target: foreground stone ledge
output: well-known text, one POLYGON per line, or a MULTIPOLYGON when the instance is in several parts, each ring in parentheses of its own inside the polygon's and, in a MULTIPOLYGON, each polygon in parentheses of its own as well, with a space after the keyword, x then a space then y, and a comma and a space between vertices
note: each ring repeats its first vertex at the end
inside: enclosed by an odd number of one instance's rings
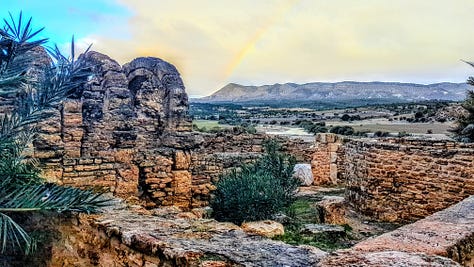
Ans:
POLYGON ((62 239, 53 245, 53 253, 51 262, 49 266, 192 266, 209 266, 209 259, 220 264, 215 266, 314 266, 327 254, 316 248, 305 246, 293 246, 280 242, 245 233, 240 227, 230 223, 221 223, 211 219, 196 219, 182 218, 182 213, 177 209, 172 207, 148 211, 138 207, 134 210, 127 208, 116 208, 102 215, 79 215, 78 220, 74 225, 66 224, 60 227, 62 239))
POLYGON ((346 252, 340 252, 323 260, 318 266, 321 267, 338 267, 342 266, 361 267, 375 267, 373 266, 382 267, 394 267, 392 266, 401 267, 457 267, 461 265, 449 259, 443 257, 428 255, 420 253, 411 253, 396 251, 370 252, 344 251, 346 252))

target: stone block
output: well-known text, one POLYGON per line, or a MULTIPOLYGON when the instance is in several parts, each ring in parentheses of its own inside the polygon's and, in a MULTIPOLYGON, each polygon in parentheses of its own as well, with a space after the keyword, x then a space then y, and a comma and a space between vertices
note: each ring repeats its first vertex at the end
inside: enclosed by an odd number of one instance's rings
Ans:
POLYGON ((80 114, 64 114, 63 119, 63 123, 64 127, 77 127, 82 126, 82 115, 80 114))
POLYGON ((313 238, 317 238, 322 237, 324 238, 336 240, 346 235, 345 230, 342 226, 333 225, 325 224, 304 224, 300 231, 300 234, 313 237, 313 238))
POLYGON ((312 172, 311 165, 309 164, 296 164, 294 168, 293 175, 294 177, 298 178, 303 186, 309 186, 313 184, 314 180, 313 174, 312 172))
POLYGON ((338 139, 337 135, 336 134, 328 133, 326 135, 326 142, 329 143, 335 143, 338 139))
POLYGON ((243 223, 241 226, 242 228, 245 232, 254 234, 270 238, 277 236, 284 235, 284 228, 282 224, 275 221, 267 220, 263 220, 265 221, 247 222, 243 223))
POLYGON ((39 159, 57 158, 61 156, 61 151, 55 150, 38 150, 34 151, 34 156, 39 159))
POLYGON ((318 206, 323 213, 324 223, 331 224, 335 224, 342 225, 347 223, 346 216, 346 210, 345 201, 344 197, 334 196, 325 196, 322 201, 318 202, 318 206))
POLYGON ((67 100, 63 102, 63 112, 66 113, 81 113, 82 111, 82 102, 78 100, 77 101, 73 100, 67 100))
POLYGON ((337 164, 331 163, 333 164, 330 164, 329 174, 329 178, 330 180, 333 184, 337 184, 338 182, 338 168, 337 164))
POLYGON ((342 144, 336 143, 330 143, 329 145, 328 143, 329 151, 330 152, 337 152, 339 149, 341 145, 342 144))
POLYGON ((174 169, 177 170, 185 170, 189 169, 191 161, 191 157, 189 152, 186 152, 181 150, 177 150, 174 155, 174 169))
POLYGON ((326 136, 327 138, 327 134, 323 133, 320 133, 316 135, 316 143, 321 143, 323 144, 327 143, 326 136))

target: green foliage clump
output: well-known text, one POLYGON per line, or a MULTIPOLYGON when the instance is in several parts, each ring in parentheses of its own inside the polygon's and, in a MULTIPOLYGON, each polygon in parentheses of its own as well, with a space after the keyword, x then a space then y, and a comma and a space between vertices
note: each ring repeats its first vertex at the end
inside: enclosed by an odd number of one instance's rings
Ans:
POLYGON ((325 124, 325 122, 320 122, 314 123, 310 121, 306 120, 299 120, 295 122, 295 125, 299 125, 298 126, 303 128, 306 131, 313 134, 321 133, 325 133, 329 131, 328 130, 325 124))
POLYGON ((211 203, 213 210, 214 217, 220 221, 228 221, 239 224, 245 221, 251 221, 269 219, 275 214, 283 210, 293 203, 300 182, 297 178, 293 177, 293 170, 295 163, 295 158, 279 152, 279 146, 276 141, 270 140, 265 145, 265 154, 253 164, 244 164, 239 170, 235 169, 222 177, 217 184, 215 195, 211 203))
MULTIPOLYGON (((308 245, 316 247, 326 251, 333 251, 337 249, 346 248, 350 247, 350 242, 346 236, 332 235, 320 234, 316 236, 308 235, 301 233, 301 230, 305 224, 319 224, 324 222, 324 218, 323 211, 315 205, 311 200, 305 199, 298 199, 289 207, 288 207, 285 213, 292 218, 289 222, 285 223, 285 231, 284 235, 274 237, 275 240, 279 240, 292 245, 308 245)), ((352 228, 348 225, 343 225, 346 234, 351 232, 352 228)))
MULTIPOLYGON (((471 90, 467 92, 467 96, 466 100, 462 103, 462 107, 466 110, 466 114, 461 114, 458 118, 456 127, 452 130, 455 134, 458 139, 464 142, 474 142, 474 91, 471 90)), ((469 84, 474 86, 474 78, 470 77, 468 81, 469 84)))
POLYGON ((352 127, 348 126, 335 126, 330 129, 330 132, 333 133, 343 135, 353 135, 355 131, 354 130, 352 127))

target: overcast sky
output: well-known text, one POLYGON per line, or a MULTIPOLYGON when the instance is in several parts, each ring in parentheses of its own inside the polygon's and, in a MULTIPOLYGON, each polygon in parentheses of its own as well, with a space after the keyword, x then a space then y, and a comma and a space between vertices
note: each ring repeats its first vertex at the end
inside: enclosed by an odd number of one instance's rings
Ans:
POLYGON ((252 0, 79 0, 73 1, 51 0, 0 0, 2 17, 7 17, 9 11, 16 15, 21 9, 28 16, 33 16, 34 25, 47 27, 44 34, 61 46, 65 46, 73 33, 81 47, 93 42, 93 49, 106 54, 123 64, 139 56, 157 56, 176 65, 180 72, 190 95, 208 95, 230 82, 257 85, 289 82, 302 83, 316 81, 394 81, 428 83, 444 81, 463 82, 470 75, 474 75, 474 69, 463 63, 459 59, 474 60, 474 0, 252 0))

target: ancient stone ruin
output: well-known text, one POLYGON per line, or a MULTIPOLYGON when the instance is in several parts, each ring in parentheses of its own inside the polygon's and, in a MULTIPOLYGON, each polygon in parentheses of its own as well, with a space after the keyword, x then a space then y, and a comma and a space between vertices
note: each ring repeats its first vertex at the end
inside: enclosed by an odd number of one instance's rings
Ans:
MULTIPOLYGON (((82 56, 91 64, 94 75, 55 111, 55 117, 41 123, 39 136, 34 143, 34 153, 44 168, 44 176, 58 183, 79 187, 103 187, 127 201, 99 215, 75 215, 69 218, 54 218, 47 227, 57 229, 57 236, 44 265, 53 266, 112 266, 118 262, 127 266, 346 266, 389 266, 394 263, 400 266, 473 266, 474 252, 474 233, 473 198, 469 196, 474 194, 474 145, 443 141, 396 139, 344 139, 332 134, 319 134, 314 142, 278 137, 285 151, 297 157, 299 163, 311 164, 315 185, 342 185, 346 186, 345 201, 360 212, 376 220, 405 223, 423 219, 381 236, 363 242, 350 249, 328 254, 314 247, 290 245, 245 233, 240 227, 204 218, 202 207, 207 206, 216 181, 223 172, 244 162, 253 161, 261 155, 263 142, 268 136, 261 134, 228 133, 208 134, 193 132, 188 114, 188 101, 184 86, 177 69, 171 64, 156 58, 138 58, 122 66, 107 56, 94 51, 82 56)), ((344 213, 339 199, 326 198, 325 203, 336 206, 337 212, 344 213)), ((343 224, 345 218, 328 216, 328 223, 343 224)), ((12 106, 11 99, 0 99, 2 111, 12 106)), ((31 222, 40 224, 46 221, 37 218, 31 222)), ((42 59, 46 54, 35 50, 42 59)))
MULTIPOLYGON (((81 187, 100 186, 108 188, 116 195, 125 199, 146 202, 147 207, 172 205, 187 209, 193 207, 200 207, 208 204, 209 194, 222 169, 233 167, 237 162, 254 159, 262 149, 263 135, 213 135, 199 134, 191 132, 191 122, 188 116, 188 100, 180 75, 174 66, 157 58, 138 58, 122 66, 107 56, 96 52, 90 52, 83 57, 93 66, 94 76, 59 108, 55 117, 41 124, 39 138, 35 143, 34 156, 40 159, 44 167, 46 178, 63 184, 81 187)), ((301 142, 295 142, 287 148, 295 150, 307 145, 301 142)), ((311 153, 304 154, 305 147, 297 153, 302 157, 307 157, 311 153)))

